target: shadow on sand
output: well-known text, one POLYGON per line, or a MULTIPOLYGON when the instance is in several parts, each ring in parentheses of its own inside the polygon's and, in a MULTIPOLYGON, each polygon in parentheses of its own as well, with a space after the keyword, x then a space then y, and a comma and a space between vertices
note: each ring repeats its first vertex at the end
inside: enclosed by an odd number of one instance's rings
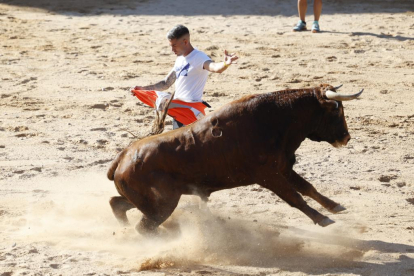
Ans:
MULTIPOLYGON (((353 274, 364 275, 414 275, 414 259, 406 255, 414 253, 414 246, 400 243, 391 243, 378 240, 362 240, 336 235, 327 235, 297 228, 289 228, 289 230, 294 236, 307 242, 312 248, 308 251, 302 249, 294 252, 288 253, 282 247, 276 250, 285 251, 281 254, 274 254, 264 249, 266 245, 255 247, 246 248, 249 252, 249 256, 259 256, 260 262, 258 263, 257 258, 251 263, 245 259, 236 265, 248 266, 272 269, 277 268, 283 271, 304 273, 307 275, 353 274), (383 262, 378 259, 378 263, 363 261, 363 257, 373 255, 381 256, 394 254, 393 257, 386 256, 392 262, 383 262), (336 248, 335 251, 324 251, 326 247, 336 248)), ((221 267, 219 272, 225 275, 236 275, 230 271, 226 271, 226 267, 221 267)), ((217 267, 211 267, 207 265, 201 265, 198 269, 217 270, 217 267)), ((274 232, 276 237, 279 232, 274 232)), ((273 243, 270 239, 268 243, 273 243)))
MULTIPOLYGON (((128 15, 169 15, 184 16, 207 15, 215 15, 232 16, 236 15, 289 16, 296 16, 297 12, 296 1, 288 0, 257 0, 253 1, 249 0, 213 0, 209 1, 197 0, 181 0, 177 1, 163 0, 73 0, 69 1, 63 0, 1 0, 0 2, 4 4, 16 6, 40 9, 55 13, 68 14, 74 16, 107 14, 128 15)), ((373 13, 401 13, 414 11, 414 0, 397 1, 391 0, 368 0, 364 1, 356 0, 333 0, 324 2, 323 14, 338 14, 373 13)), ((308 14, 312 14, 312 0, 308 0, 308 14)))
POLYGON ((381 33, 379 34, 367 32, 346 32, 328 31, 324 30, 320 32, 322 33, 341 34, 345 35, 356 36, 369 36, 381 39, 393 40, 402 41, 413 41, 414 39, 414 37, 407 37, 399 35, 393 36, 395 35, 381 33))

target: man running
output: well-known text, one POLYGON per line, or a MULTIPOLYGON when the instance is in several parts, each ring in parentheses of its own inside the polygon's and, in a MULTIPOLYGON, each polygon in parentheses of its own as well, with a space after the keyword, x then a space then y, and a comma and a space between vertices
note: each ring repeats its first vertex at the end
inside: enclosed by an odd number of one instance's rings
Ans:
POLYGON ((190 38, 190 34, 188 28, 182 25, 177 25, 167 33, 167 37, 172 50, 177 56, 174 67, 164 79, 156 84, 145 86, 136 86, 131 92, 132 96, 136 96, 143 102, 160 110, 164 108, 165 103, 170 97, 169 93, 160 92, 168 89, 175 82, 175 92, 174 99, 171 103, 169 108, 180 110, 186 109, 192 111, 191 116, 179 116, 181 113, 168 112, 173 118, 173 129, 179 128, 192 122, 204 116, 204 108, 206 107, 202 100, 203 91, 208 77, 208 72, 219 73, 223 72, 239 58, 235 53, 229 54, 225 50, 224 55, 224 62, 213 62, 205 53, 198 50, 191 45, 190 38), (153 99, 156 99, 155 104, 153 99))

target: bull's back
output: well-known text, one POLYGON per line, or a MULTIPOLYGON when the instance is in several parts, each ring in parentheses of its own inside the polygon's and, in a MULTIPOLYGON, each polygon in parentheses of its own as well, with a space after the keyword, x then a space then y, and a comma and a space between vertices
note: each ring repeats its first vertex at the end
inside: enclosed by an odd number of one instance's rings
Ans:
MULTIPOLYGON (((238 101, 227 105, 190 125, 185 127, 142 139, 133 143, 119 156, 118 165, 115 174, 122 178, 147 180, 152 175, 159 173, 166 173, 185 182, 209 182, 214 181, 221 182, 226 180, 233 175, 245 174, 253 161, 250 157, 252 154, 252 146, 248 143, 254 133, 252 122, 241 115, 238 109, 243 102, 238 101), (250 135, 245 135, 247 130, 250 135)), ((257 149, 253 149, 255 155, 257 149)), ((247 178, 243 176, 238 178, 247 178)), ((251 118, 248 114, 246 117, 251 118)))

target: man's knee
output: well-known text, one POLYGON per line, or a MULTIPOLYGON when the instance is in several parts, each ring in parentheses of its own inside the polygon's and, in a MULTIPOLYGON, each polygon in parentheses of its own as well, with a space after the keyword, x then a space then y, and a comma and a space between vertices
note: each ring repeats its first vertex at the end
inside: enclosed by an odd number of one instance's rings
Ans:
POLYGON ((173 119, 173 129, 177 129, 182 127, 185 126, 184 124, 178 121, 174 118, 173 119))

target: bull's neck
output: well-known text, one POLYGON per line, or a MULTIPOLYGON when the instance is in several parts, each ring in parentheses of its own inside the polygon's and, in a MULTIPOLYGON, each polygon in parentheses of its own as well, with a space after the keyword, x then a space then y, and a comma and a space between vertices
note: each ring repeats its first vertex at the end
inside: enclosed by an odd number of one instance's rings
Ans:
MULTIPOLYGON (((319 124, 320 120, 320 104, 314 90, 304 90, 292 91, 288 91, 276 92, 268 94, 271 99, 272 100, 267 102, 274 106, 269 106, 271 111, 267 115, 270 124, 273 124, 269 129, 271 135, 277 139, 280 139, 280 142, 287 151, 295 151, 311 132, 315 130, 319 124)), ((264 115, 264 119, 266 119, 266 113, 264 115)))

